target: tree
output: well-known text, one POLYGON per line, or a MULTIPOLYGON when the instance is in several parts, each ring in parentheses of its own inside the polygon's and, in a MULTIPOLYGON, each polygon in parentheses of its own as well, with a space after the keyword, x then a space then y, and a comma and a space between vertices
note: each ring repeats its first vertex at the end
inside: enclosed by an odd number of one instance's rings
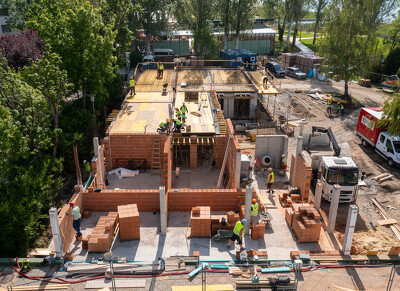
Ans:
POLYGON ((62 169, 61 160, 57 159, 52 161, 48 151, 52 146, 52 140, 53 132, 50 119, 46 109, 47 105, 46 100, 39 90, 35 89, 20 79, 18 75, 11 72, 4 58, 0 58, 0 184, 0 224, 2 228, 2 235, 0 239, 0 256, 25 256, 28 247, 34 247, 36 240, 45 226, 49 205, 54 204, 54 197, 61 187, 61 182, 60 174, 62 169))
POLYGON ((348 90, 348 83, 350 79, 359 76, 362 72, 365 66, 369 65, 370 56, 374 46, 373 42, 366 43, 367 35, 370 33, 363 22, 362 14, 367 13, 365 5, 363 1, 344 0, 333 0, 328 8, 328 12, 325 17, 325 27, 323 31, 323 36, 320 48, 321 52, 326 58, 325 63, 334 74, 339 76, 345 80, 345 87, 344 98, 349 97, 348 90))
POLYGON ((304 0, 298 0, 295 2, 295 6, 293 7, 294 11, 293 10, 294 15, 295 23, 294 33, 293 34, 292 47, 295 47, 298 28, 299 23, 305 16, 308 13, 309 3, 304 0))
POLYGON ((388 34, 384 41, 386 41, 390 42, 390 52, 394 50, 395 48, 399 46, 400 42, 400 13, 399 13, 396 19, 390 24, 388 34))
POLYGON ((8 10, 7 25, 12 29, 18 31, 22 31, 26 30, 26 26, 25 24, 27 11, 28 11, 32 1, 22 0, 0 0, 0 6, 3 8, 8 10))
POLYGON ((88 0, 37 0, 32 6, 27 15, 27 26, 37 31, 44 40, 50 51, 58 54, 61 58, 61 69, 67 71, 68 77, 71 82, 74 86, 74 92, 82 91, 84 108, 87 93, 97 94, 97 98, 105 97, 107 93, 104 86, 105 83, 111 81, 115 76, 114 72, 116 59, 112 54, 114 51, 114 42, 116 33, 113 29, 113 24, 103 22, 100 8, 95 8, 88 0))
POLYGON ((54 133, 52 156, 52 161, 55 161, 57 156, 57 148, 59 135, 61 131, 59 127, 59 120, 62 108, 66 98, 72 86, 67 80, 67 72, 60 69, 61 61, 60 57, 54 53, 45 53, 45 54, 42 60, 37 61, 25 69, 22 73, 23 79, 34 88, 40 90, 44 96, 47 102, 47 110, 52 120, 54 133))
POLYGON ((392 75, 397 73, 399 68, 400 68, 400 47, 396 47, 398 48, 393 49, 388 55, 385 61, 385 63, 383 69, 383 73, 387 75, 392 75))
MULTIPOLYGON (((396 136, 400 135, 400 94, 397 93, 387 98, 384 104, 383 111, 383 115, 381 120, 379 124, 379 126, 385 129, 391 134, 396 136)), ((399 72, 397 73, 400 73, 400 69, 399 72)))
POLYGON ((39 37, 37 32, 30 30, 22 32, 13 34, 3 34, 0 38, 0 51, 2 55, 6 58, 9 66, 14 69, 19 70, 28 65, 32 62, 42 57, 45 46, 41 38, 39 37))
POLYGON ((290 0, 265 0, 263 4, 263 8, 264 14, 267 17, 272 17, 277 19, 278 25, 278 39, 279 41, 283 41, 283 37, 287 22, 289 13, 289 8, 290 0))
POLYGON ((194 49, 196 54, 208 58, 217 54, 218 50, 218 43, 211 28, 211 20, 213 19, 216 3, 214 0, 182 0, 177 3, 176 15, 178 20, 186 24, 193 31, 194 39, 194 49))
POLYGON ((241 32, 247 29, 252 28, 254 20, 254 9, 256 2, 255 0, 235 0, 233 3, 233 10, 234 12, 232 22, 232 26, 234 30, 235 42, 235 48, 238 49, 239 47, 239 37, 241 32))
POLYGON ((313 43, 315 46, 316 42, 316 39, 318 31, 319 24, 321 20, 322 16, 322 13, 324 9, 328 3, 329 0, 317 0, 315 1, 316 7, 316 19, 314 29, 313 43))
POLYGON ((217 11, 221 11, 219 15, 224 26, 224 34, 223 39, 224 45, 224 49, 227 49, 228 39, 232 29, 232 18, 233 4, 233 0, 219 0, 217 3, 217 11))

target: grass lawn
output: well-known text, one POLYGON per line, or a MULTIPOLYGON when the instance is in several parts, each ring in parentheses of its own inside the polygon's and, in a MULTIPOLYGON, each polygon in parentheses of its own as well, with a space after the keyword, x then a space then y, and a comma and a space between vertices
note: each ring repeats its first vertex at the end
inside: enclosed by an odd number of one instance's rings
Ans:
MULTIPOLYGON (((281 41, 281 42, 277 40, 277 38, 276 37, 275 46, 275 50, 279 51, 284 52, 286 44, 286 42, 285 41, 281 41)), ((290 43, 289 47, 289 51, 287 52, 293 52, 293 53, 302 51, 296 47, 292 48, 290 43)))
POLYGON ((315 52, 318 52, 319 47, 318 46, 318 39, 317 37, 316 45, 313 45, 313 39, 305 39, 301 40, 301 44, 302 43, 308 47, 310 49, 315 52))
MULTIPOLYGON (((301 33, 301 37, 304 38, 310 38, 314 36, 314 34, 315 33, 311 32, 302 31, 301 33)), ((300 39, 300 31, 298 31, 297 35, 297 39, 300 39)), ((284 36, 286 37, 288 32, 289 31, 285 31, 284 36)), ((292 28, 291 35, 293 38, 293 30, 292 28)))

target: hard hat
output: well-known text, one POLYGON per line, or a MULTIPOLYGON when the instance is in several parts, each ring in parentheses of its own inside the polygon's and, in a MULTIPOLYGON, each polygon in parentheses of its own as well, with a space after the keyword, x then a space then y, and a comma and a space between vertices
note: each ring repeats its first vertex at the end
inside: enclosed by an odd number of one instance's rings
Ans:
POLYGON ((241 222, 244 226, 247 222, 247 220, 246 219, 242 219, 241 222))
POLYGON ((282 157, 285 157, 285 154, 282 154, 282 157))
POLYGON ((160 64, 161 64, 161 61, 157 62, 160 64))
POLYGON ((83 164, 86 164, 87 161, 85 160, 83 160, 83 164))
POLYGON ((337 105, 341 104, 340 100, 337 104, 339 104, 337 105))
POLYGON ((256 199, 253 199, 252 202, 255 203, 256 203, 256 199))
POLYGON ((272 172, 272 168, 269 168, 268 171, 271 172, 272 172))
POLYGON ((185 102, 183 102, 183 105, 185 105, 185 102))
POLYGON ((129 78, 132 79, 133 79, 133 77, 129 78))
POLYGON ((74 206, 74 202, 70 202, 69 204, 70 206, 74 206))
POLYGON ((175 110, 180 110, 177 108, 175 108, 175 110))

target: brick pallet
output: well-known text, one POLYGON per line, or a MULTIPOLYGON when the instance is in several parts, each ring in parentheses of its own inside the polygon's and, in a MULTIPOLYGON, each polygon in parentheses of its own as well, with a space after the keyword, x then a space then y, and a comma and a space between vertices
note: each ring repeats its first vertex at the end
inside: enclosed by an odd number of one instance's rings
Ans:
POLYGON ((301 204, 292 204, 291 208, 286 209, 285 213, 285 217, 287 222, 291 226, 297 237, 300 242, 315 242, 319 240, 322 225, 320 221, 321 218, 320 215, 316 209, 307 203, 301 204))
POLYGON ((111 212, 106 216, 101 216, 98 221, 95 228, 92 231, 88 240, 87 247, 88 245, 88 252, 107 252, 110 250, 112 242, 114 238, 114 234, 116 226, 118 222, 118 212, 111 212))
POLYGON ((138 208, 136 204, 131 204, 127 205, 122 205, 118 206, 118 210, 120 227, 120 232, 119 230, 121 240, 125 240, 140 239, 140 228, 139 213, 138 208))
POLYGON ((191 237, 211 237, 211 220, 210 207, 206 206, 196 206, 198 207, 193 207, 191 213, 191 237))

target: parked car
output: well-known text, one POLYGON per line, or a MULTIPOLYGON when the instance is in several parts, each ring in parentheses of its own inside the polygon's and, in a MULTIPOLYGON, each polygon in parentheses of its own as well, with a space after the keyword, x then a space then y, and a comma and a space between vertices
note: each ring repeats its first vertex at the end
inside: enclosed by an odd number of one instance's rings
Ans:
POLYGON ((155 60, 153 55, 148 55, 144 57, 142 61, 143 69, 156 69, 157 67, 155 60))
POLYGON ((400 78, 396 75, 392 75, 390 76, 391 80, 384 81, 381 85, 387 87, 391 88, 396 89, 399 87, 399 82, 400 78))
POLYGON ((176 59, 176 56, 173 50, 171 49, 161 48, 157 48, 159 49, 154 49, 153 52, 154 57, 157 62, 159 61, 164 62, 172 62, 175 57, 176 59))
POLYGON ((275 62, 267 62, 265 68, 269 70, 275 77, 285 77, 285 71, 281 66, 281 65, 275 62))
POLYGON ((286 75, 294 78, 301 79, 305 79, 307 78, 307 74, 300 71, 300 69, 295 67, 288 67, 286 70, 286 75))

